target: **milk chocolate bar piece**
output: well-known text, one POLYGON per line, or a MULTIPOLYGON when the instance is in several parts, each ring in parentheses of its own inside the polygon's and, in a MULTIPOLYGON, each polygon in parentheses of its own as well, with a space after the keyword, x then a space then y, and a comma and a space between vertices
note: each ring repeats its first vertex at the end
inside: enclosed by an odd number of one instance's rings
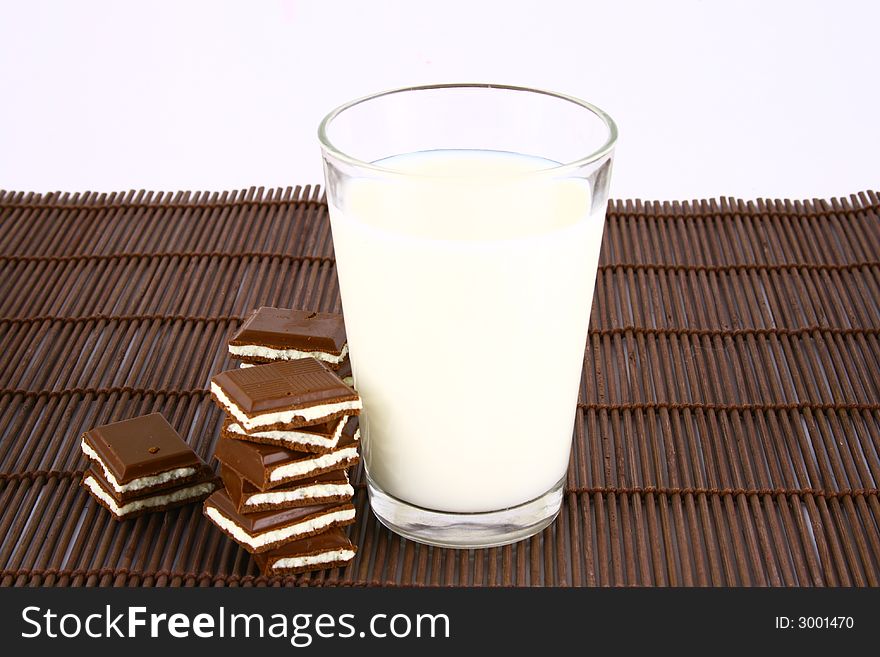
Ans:
POLYGON ((228 342, 229 355, 249 363, 267 363, 280 360, 294 360, 307 357, 313 357, 327 364, 334 369, 340 366, 348 352, 344 321, 342 315, 280 308, 262 307, 252 313, 233 337, 228 342))
POLYGON ((324 453, 337 447, 348 417, 344 415, 342 418, 317 425, 313 425, 285 431, 273 430, 262 430, 246 431, 236 420, 228 420, 224 425, 222 430, 228 437, 253 442, 276 445, 299 451, 305 451, 317 453, 324 453))
POLYGON ((98 503, 109 511, 116 520, 124 520, 148 513, 162 511, 203 500, 219 487, 219 481, 209 467, 201 466, 197 475, 184 484, 152 493, 140 491, 133 495, 128 492, 122 500, 116 493, 100 468, 93 463, 85 474, 81 485, 93 496, 98 503))
POLYGON ((359 413, 363 405, 356 392, 344 384, 327 366, 311 357, 292 361, 280 361, 248 368, 240 368, 215 375, 211 382, 211 393, 217 404, 241 425, 246 431, 263 430, 288 430, 321 423, 359 413))
POLYGON ((344 566, 355 557, 357 549, 346 536, 342 529, 335 528, 314 536, 289 542, 275 549, 253 555, 264 575, 289 575, 344 566))
POLYGON ((222 464, 233 469, 249 481, 261 491, 272 490, 289 482, 306 479, 327 472, 345 469, 357 463, 359 459, 357 447, 359 436, 357 420, 353 418, 347 423, 337 448, 323 454, 317 454, 290 450, 279 446, 234 439, 223 433, 218 439, 214 456, 222 464))
POLYGON ((261 491, 230 467, 221 465, 221 477, 227 492, 238 512, 243 514, 274 509, 281 509, 348 501, 352 498, 354 491, 344 470, 333 471, 303 480, 299 480, 265 492, 261 491))
POLYGON ((184 442, 161 414, 155 413, 97 427, 85 433, 81 439, 81 449, 103 473, 104 479, 117 497, 132 493, 148 493, 179 486, 194 480, 199 474, 204 464, 188 444, 184 442))
POLYGON ((355 508, 350 502, 316 505, 279 510, 263 511, 246 514, 239 513, 226 491, 221 489, 213 493, 204 503, 204 514, 226 534, 247 550, 254 553, 264 552, 280 546, 292 540, 315 535, 332 528, 352 524, 355 518, 355 508))

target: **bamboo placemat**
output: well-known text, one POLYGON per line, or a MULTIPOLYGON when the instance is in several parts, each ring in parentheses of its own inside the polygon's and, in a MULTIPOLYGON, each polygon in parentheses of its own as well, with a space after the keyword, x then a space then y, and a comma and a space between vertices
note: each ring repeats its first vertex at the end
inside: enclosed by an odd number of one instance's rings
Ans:
POLYGON ((728 199, 676 203, 610 202, 565 501, 559 520, 537 537, 512 546, 474 551, 434 549, 398 538, 378 524, 369 511, 360 471, 355 475, 359 520, 350 530, 360 552, 348 568, 267 581, 258 575, 249 555, 219 533, 194 506, 117 524, 78 487, 86 462, 78 448, 78 436, 93 425, 160 410, 204 458, 210 456, 223 419, 205 392, 210 375, 235 365, 225 354, 225 340, 251 308, 266 304, 341 312, 326 206, 315 187, 218 193, 30 194, 0 191, 0 584, 20 586, 415 585, 877 585, 880 580, 880 249, 879 196, 872 191, 829 201, 743 201, 728 199))

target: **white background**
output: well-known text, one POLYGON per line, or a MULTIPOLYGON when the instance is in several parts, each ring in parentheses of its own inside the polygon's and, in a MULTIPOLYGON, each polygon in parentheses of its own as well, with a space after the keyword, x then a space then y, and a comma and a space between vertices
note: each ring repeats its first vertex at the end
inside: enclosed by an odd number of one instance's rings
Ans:
POLYGON ((322 176, 315 127, 324 113, 339 103, 374 91, 413 84, 461 81, 494 82, 542 87, 586 98, 612 113, 621 128, 611 195, 620 198, 674 199, 724 195, 744 197, 824 197, 880 187, 880 81, 877 31, 880 9, 875 2, 711 2, 707 1, 601 2, 440 0, 432 2, 281 0, 124 2, 120 0, 39 1, 3 0, 0 22, 0 188, 25 190, 226 189, 255 185, 282 186, 320 182, 322 176))

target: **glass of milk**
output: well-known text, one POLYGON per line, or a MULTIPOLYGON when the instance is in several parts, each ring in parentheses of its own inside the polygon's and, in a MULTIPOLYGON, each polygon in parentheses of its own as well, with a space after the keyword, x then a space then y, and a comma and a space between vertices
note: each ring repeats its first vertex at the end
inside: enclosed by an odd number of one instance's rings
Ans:
POLYGON ((398 89, 355 100, 330 112, 319 127, 333 240, 355 385, 365 404, 360 426, 371 508, 381 522, 403 536, 428 544, 464 548, 502 545, 531 536, 551 523, 560 510, 568 465, 617 128, 610 117, 594 105, 562 94, 501 85, 457 84, 398 89))

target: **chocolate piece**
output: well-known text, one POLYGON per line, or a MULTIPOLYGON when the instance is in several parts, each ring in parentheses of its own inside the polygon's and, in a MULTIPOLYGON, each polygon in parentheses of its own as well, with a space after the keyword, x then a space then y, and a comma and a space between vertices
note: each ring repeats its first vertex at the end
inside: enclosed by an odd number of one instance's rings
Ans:
POLYGON ((250 552, 262 552, 270 550, 294 539, 316 535, 328 529, 353 523, 355 516, 354 506, 350 502, 318 505, 279 510, 263 511, 246 514, 239 513, 226 491, 221 489, 213 493, 204 503, 204 514, 226 534, 250 552))
POLYGON ((338 367, 348 352, 343 315, 267 307, 262 307, 252 313, 228 343, 230 355, 250 363, 265 363, 281 360, 292 360, 312 356, 334 368, 338 367))
POLYGON ((349 427, 353 424, 349 421, 343 431, 343 435, 335 449, 323 454, 318 454, 296 451, 274 445, 250 442, 231 438, 225 432, 219 436, 214 456, 217 460, 236 471, 260 490, 265 491, 277 488, 289 482, 306 479, 323 473, 347 468, 358 462, 356 421, 352 431, 349 427))
POLYGON ((327 367, 312 357, 293 361, 286 361, 226 371, 214 376, 211 382, 211 393, 218 405, 229 414, 247 431, 262 430, 287 430, 320 423, 361 412, 362 404, 358 394, 347 386, 327 367))
POLYGON ((288 575, 317 570, 323 570, 338 567, 344 567, 355 555, 357 550, 341 528, 335 528, 314 536, 289 542, 275 549, 254 555, 254 558, 264 575, 288 575))
POLYGON ((127 494, 123 500, 119 498, 99 467, 93 463, 86 472, 82 481, 82 485, 98 503, 110 512, 116 520, 124 520, 152 512, 162 511, 204 500, 219 487, 219 481, 210 468, 203 466, 199 469, 198 475, 182 485, 164 489, 158 492, 141 492, 135 495, 127 494))
POLYGON ((261 491, 229 466, 221 465, 221 477, 228 494, 239 513, 249 513, 269 510, 291 508, 351 500, 354 491, 344 470, 331 471, 318 476, 296 481, 266 492, 261 491))
POLYGON ((138 491, 150 492, 184 483, 197 475, 199 470, 204 464, 187 443, 183 441, 161 414, 155 413, 94 428, 82 435, 81 446, 83 452, 94 462, 98 464, 111 488, 118 493, 138 491))
POLYGON ((237 422, 233 420, 227 420, 222 429, 225 435, 230 438, 266 444, 278 445, 292 450, 319 453, 325 453, 337 447, 344 427, 348 417, 344 415, 342 418, 317 425, 307 426, 288 431, 268 430, 261 430, 247 431, 237 422))

